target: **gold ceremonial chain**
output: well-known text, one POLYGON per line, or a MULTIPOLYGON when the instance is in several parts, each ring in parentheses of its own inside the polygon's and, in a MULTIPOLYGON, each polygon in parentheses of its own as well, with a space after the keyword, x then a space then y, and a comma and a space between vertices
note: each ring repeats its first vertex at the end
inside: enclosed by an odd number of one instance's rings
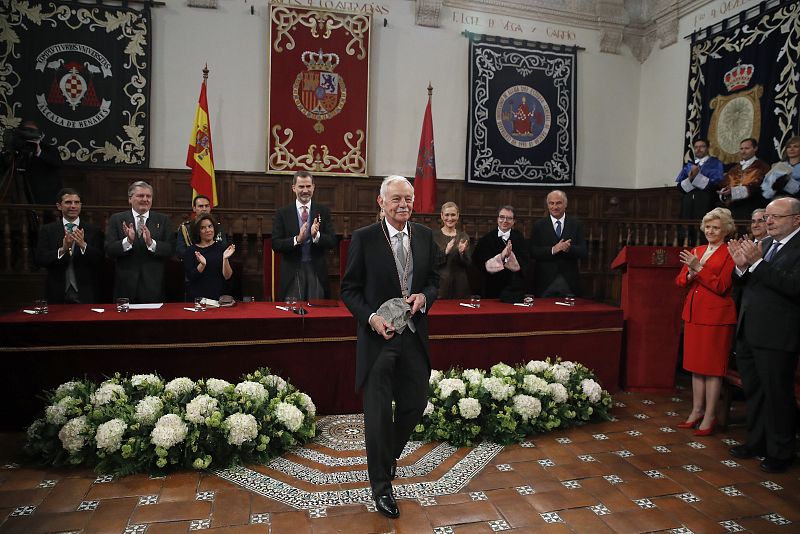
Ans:
POLYGON ((411 229, 410 222, 407 222, 406 227, 408 229, 409 249, 408 247, 409 252, 406 256, 406 261, 403 270, 402 277, 396 266, 399 262, 395 251, 391 244, 391 240, 388 234, 388 230, 385 226, 385 221, 381 221, 380 224, 390 250, 394 259, 395 266, 398 276, 403 297, 409 297, 410 290, 407 286, 408 275, 410 268, 412 255, 411 250, 411 229))

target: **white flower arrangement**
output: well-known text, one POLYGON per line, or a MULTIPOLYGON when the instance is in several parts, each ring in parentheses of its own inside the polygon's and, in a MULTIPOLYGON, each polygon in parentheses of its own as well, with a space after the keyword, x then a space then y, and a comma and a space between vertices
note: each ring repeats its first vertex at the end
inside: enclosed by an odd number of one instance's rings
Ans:
POLYGON ((163 383, 161 379, 157 375, 151 374, 138 374, 131 377, 131 385, 135 387, 144 387, 149 385, 159 389, 163 388, 163 383))
POLYGON ((47 407, 45 410, 45 419, 48 424, 63 425, 67 420, 68 411, 73 407, 79 403, 78 399, 68 395, 63 397, 56 403, 47 407))
POLYGON ((316 407, 312 400, 310 396, 304 393, 300 392, 296 394, 296 395, 302 408, 304 409, 309 416, 314 417, 316 414, 316 407))
POLYGON ((266 401, 268 396, 268 393, 266 389, 261 383, 252 381, 244 381, 237 384, 234 389, 235 393, 246 399, 248 399, 255 404, 259 405, 266 401))
POLYGON ((525 422, 538 417, 542 410, 541 401, 537 398, 532 396, 521 394, 519 394, 514 396, 512 400, 514 411, 520 415, 525 422))
POLYGON ((457 379, 447 378, 439 381, 438 385, 440 389, 440 399, 447 399, 453 392, 457 392, 461 396, 465 395, 466 391, 466 387, 462 379, 457 379))
POLYGON ((224 380, 213 378, 209 378, 211 379, 206 380, 206 387, 209 394, 215 397, 223 395, 226 389, 232 385, 230 382, 224 380))
POLYGON ((81 384, 76 381, 68 381, 58 386, 55 392, 55 397, 58 398, 68 394, 72 394, 75 389, 81 384))
POLYGON ((481 407, 480 403, 477 399, 470 397, 466 397, 458 400, 458 408, 460 415, 466 419, 475 419, 481 414, 481 407))
POLYGON ((227 442, 232 445, 239 447, 246 442, 255 439, 258 435, 258 425, 256 419, 252 414, 234 413, 226 418, 223 425, 227 432, 227 442))
POLYGON ((532 395, 540 395, 538 396, 549 394, 548 385, 547 381, 535 375, 525 375, 523 379, 523 387, 526 392, 532 395))
POLYGON ((479 369, 466 369, 462 375, 467 382, 474 387, 479 387, 485 375, 485 372, 479 369))
POLYGON ((556 364, 551 367, 550 371, 553 377, 558 383, 565 384, 570 380, 571 369, 561 364, 556 364))
POLYGON ((120 449, 123 435, 128 425, 122 419, 116 418, 99 425, 96 432, 95 439, 97 448, 109 452, 113 452, 120 449))
POLYGON ((291 404, 281 402, 276 406, 275 413, 276 419, 288 429, 293 432, 299 430, 303 423, 304 415, 298 408, 291 404))
POLYGON ((165 392, 172 393, 175 397, 179 397, 188 393, 195 387, 195 383, 187 377, 178 377, 168 382, 165 387, 165 392))
POLYGON ((151 433, 151 442, 158 447, 168 449, 184 441, 188 433, 188 427, 178 414, 167 414, 160 417, 151 433))
POLYGON ((429 415, 433 412, 435 408, 433 404, 429 401, 426 406, 426 407, 423 412, 423 416, 429 415))
POLYGON ((506 377, 511 376, 515 374, 514 368, 506 364, 501 362, 491 367, 490 371, 491 375, 499 377, 506 377))
POLYGON ((443 377, 444 376, 442 372, 443 371, 436 370, 432 370, 429 379, 429 383, 430 385, 434 385, 438 383, 443 377))
POLYGON ((528 371, 532 373, 544 373, 550 369, 551 365, 548 361, 536 360, 531 360, 525 366, 528 371))
POLYGON ((186 406, 186 420, 195 424, 201 424, 205 423, 207 417, 210 417, 214 411, 218 410, 219 406, 217 399, 205 394, 201 394, 192 399, 186 406))
POLYGON ((110 382, 105 382, 92 394, 91 399, 92 404, 96 407, 102 406, 108 403, 114 399, 124 400, 127 398, 123 387, 118 384, 110 382))
POLYGON ((86 416, 81 416, 68 420, 59 431, 58 436, 64 449, 71 453, 77 453, 84 447, 86 440, 85 432, 88 426, 86 416))
POLYGON ((582 379, 580 384, 582 391, 587 397, 589 401, 594 403, 599 401, 602 395, 602 388, 597 382, 592 379, 582 379))
POLYGON ((264 382, 266 386, 276 388, 278 392, 285 390, 287 386, 287 382, 282 378, 276 375, 268 375, 264 378, 264 382))
POLYGON ((548 385, 549 394, 551 395, 556 403, 561 404, 565 403, 568 399, 568 393, 564 385, 558 382, 554 382, 549 384, 548 385))
POLYGON ((488 377, 483 380, 482 386, 492 397, 494 399, 498 401, 502 401, 511 397, 515 392, 515 387, 512 385, 505 382, 504 379, 497 377, 488 377))
POLYGON ((159 397, 153 396, 146 396, 136 404, 134 419, 138 422, 144 425, 150 425, 156 422, 161 415, 163 408, 163 403, 159 397))

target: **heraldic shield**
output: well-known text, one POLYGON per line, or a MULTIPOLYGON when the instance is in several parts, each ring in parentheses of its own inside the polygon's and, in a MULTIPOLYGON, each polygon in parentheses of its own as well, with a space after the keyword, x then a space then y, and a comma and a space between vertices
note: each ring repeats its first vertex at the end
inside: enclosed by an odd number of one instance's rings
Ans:
POLYGON ((270 7, 270 59, 268 123, 267 172, 288 173, 304 170, 317 174, 367 176, 367 132, 369 75, 370 15, 311 9, 302 9, 275 4, 270 7))

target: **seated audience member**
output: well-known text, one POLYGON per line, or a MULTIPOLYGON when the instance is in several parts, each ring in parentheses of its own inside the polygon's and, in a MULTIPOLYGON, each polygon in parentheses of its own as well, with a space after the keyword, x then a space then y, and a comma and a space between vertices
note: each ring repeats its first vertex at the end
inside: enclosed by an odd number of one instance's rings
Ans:
POLYGON ((56 207, 62 214, 61 218, 42 227, 39 233, 35 258, 38 265, 47 269, 46 288, 46 299, 52 303, 95 303, 99 297, 98 284, 103 262, 103 240, 101 232, 94 226, 80 218, 82 203, 80 193, 70 187, 59 190, 56 207))
POLYGON ((151 185, 143 181, 136 181, 128 188, 128 200, 132 210, 115 213, 109 219, 105 240, 106 255, 115 261, 114 298, 128 297, 131 303, 156 303, 165 301, 164 273, 166 263, 173 254, 175 234, 168 216, 150 210, 153 198, 153 190, 151 185))
POLYGON ((720 160, 713 156, 709 155, 709 144, 707 139, 699 138, 693 142, 694 159, 686 163, 675 180, 682 195, 679 217, 685 220, 698 221, 716 204, 716 191, 723 176, 723 166, 720 160))
POLYGON ((764 217, 765 212, 765 208, 758 208, 751 213, 751 223, 750 227, 752 240, 756 243, 760 241, 767 236, 767 230, 766 221, 764 217))
POLYGON ((536 296, 549 297, 578 296, 580 291, 579 260, 587 255, 587 251, 582 221, 573 216, 567 216, 566 211, 568 202, 566 194, 559 190, 553 190, 546 196, 546 203, 549 214, 534 223, 531 236, 531 256, 535 260, 534 279, 534 292, 536 296))
MULTIPOLYGON (((187 248, 193 244, 192 239, 192 227, 199 216, 203 214, 209 214, 213 211, 210 199, 203 195, 199 195, 193 199, 192 212, 193 210, 193 220, 183 222, 178 228, 176 235, 176 244, 175 255, 179 260, 183 260, 187 248)), ((227 237, 222 224, 217 222, 215 230, 215 236, 214 240, 220 242, 224 245, 227 245, 227 237)))
POLYGON ((439 294, 439 299, 450 299, 466 297, 471 293, 466 269, 470 262, 471 256, 469 246, 469 236, 464 232, 458 230, 459 210, 457 205, 453 202, 447 202, 442 205, 441 212, 442 226, 440 232, 434 232, 434 240, 442 253, 439 266, 440 281, 439 294))
POLYGON ((775 163, 765 177, 761 187, 763 197, 769 200, 776 196, 792 196, 796 198, 800 197, 800 136, 794 136, 788 140, 784 149, 784 157, 782 161, 775 163))
POLYGON ((520 301, 525 291, 525 284, 524 273, 529 261, 528 254, 528 244, 522 234, 513 228, 515 221, 515 211, 513 207, 508 205, 500 208, 497 215, 498 228, 490 231, 479 239, 473 254, 473 260, 483 275, 484 283, 483 296, 487 298, 499 298, 504 301, 511 302, 520 301))
POLYGON ((188 279, 187 291, 189 299, 200 297, 219 300, 220 295, 224 294, 225 281, 230 279, 233 273, 229 260, 235 251, 235 245, 232 244, 226 247, 222 242, 216 240, 216 224, 211 214, 202 214, 197 218, 193 227, 192 238, 195 244, 191 245, 185 252, 184 265, 187 281, 188 279))
POLYGON ((758 147, 758 143, 754 138, 743 139, 740 145, 740 151, 741 161, 728 170, 720 184, 719 195, 721 201, 731 210, 733 218, 737 220, 746 219, 753 209, 763 207, 765 203, 761 193, 761 184, 769 167, 767 163, 757 158, 756 154, 758 147))
POLYGON ((734 264, 724 240, 735 231, 735 227, 729 209, 715 208, 705 215, 700 226, 708 242, 691 250, 683 250, 679 254, 683 267, 676 279, 678 287, 688 288, 682 312, 684 331, 683 367, 692 374, 693 407, 685 422, 678 424, 678 428, 696 428, 694 435, 705 436, 712 434, 715 426, 717 402, 720 395, 722 379, 727 369, 736 321, 736 310, 732 295, 732 273, 734 264))

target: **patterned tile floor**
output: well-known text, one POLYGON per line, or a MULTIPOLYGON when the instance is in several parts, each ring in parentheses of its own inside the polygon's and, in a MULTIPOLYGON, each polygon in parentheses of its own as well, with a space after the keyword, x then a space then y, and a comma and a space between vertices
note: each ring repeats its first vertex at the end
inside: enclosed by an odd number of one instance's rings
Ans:
MULTIPOLYGON (((162 478, 132 476, 119 479, 100 477, 88 470, 46 469, 14 464, 22 437, 19 433, 0 435, 0 532, 159 533, 201 531, 233 533, 437 533, 633 533, 646 532, 699 533, 752 532, 800 532, 800 465, 779 476, 760 472, 757 460, 733 460, 726 450, 744 437, 743 427, 734 425, 726 432, 701 439, 675 427, 690 409, 689 391, 680 390, 675 394, 617 394, 613 421, 530 438, 526 443, 502 448, 456 449, 438 444, 410 445, 400 463, 397 485, 408 498, 400 500, 401 519, 387 520, 364 498, 363 451, 351 445, 359 438, 357 426, 327 429, 315 445, 264 466, 248 466, 240 480, 228 473, 181 472, 162 478)), ((742 421, 744 404, 735 403, 733 419, 742 421)))

